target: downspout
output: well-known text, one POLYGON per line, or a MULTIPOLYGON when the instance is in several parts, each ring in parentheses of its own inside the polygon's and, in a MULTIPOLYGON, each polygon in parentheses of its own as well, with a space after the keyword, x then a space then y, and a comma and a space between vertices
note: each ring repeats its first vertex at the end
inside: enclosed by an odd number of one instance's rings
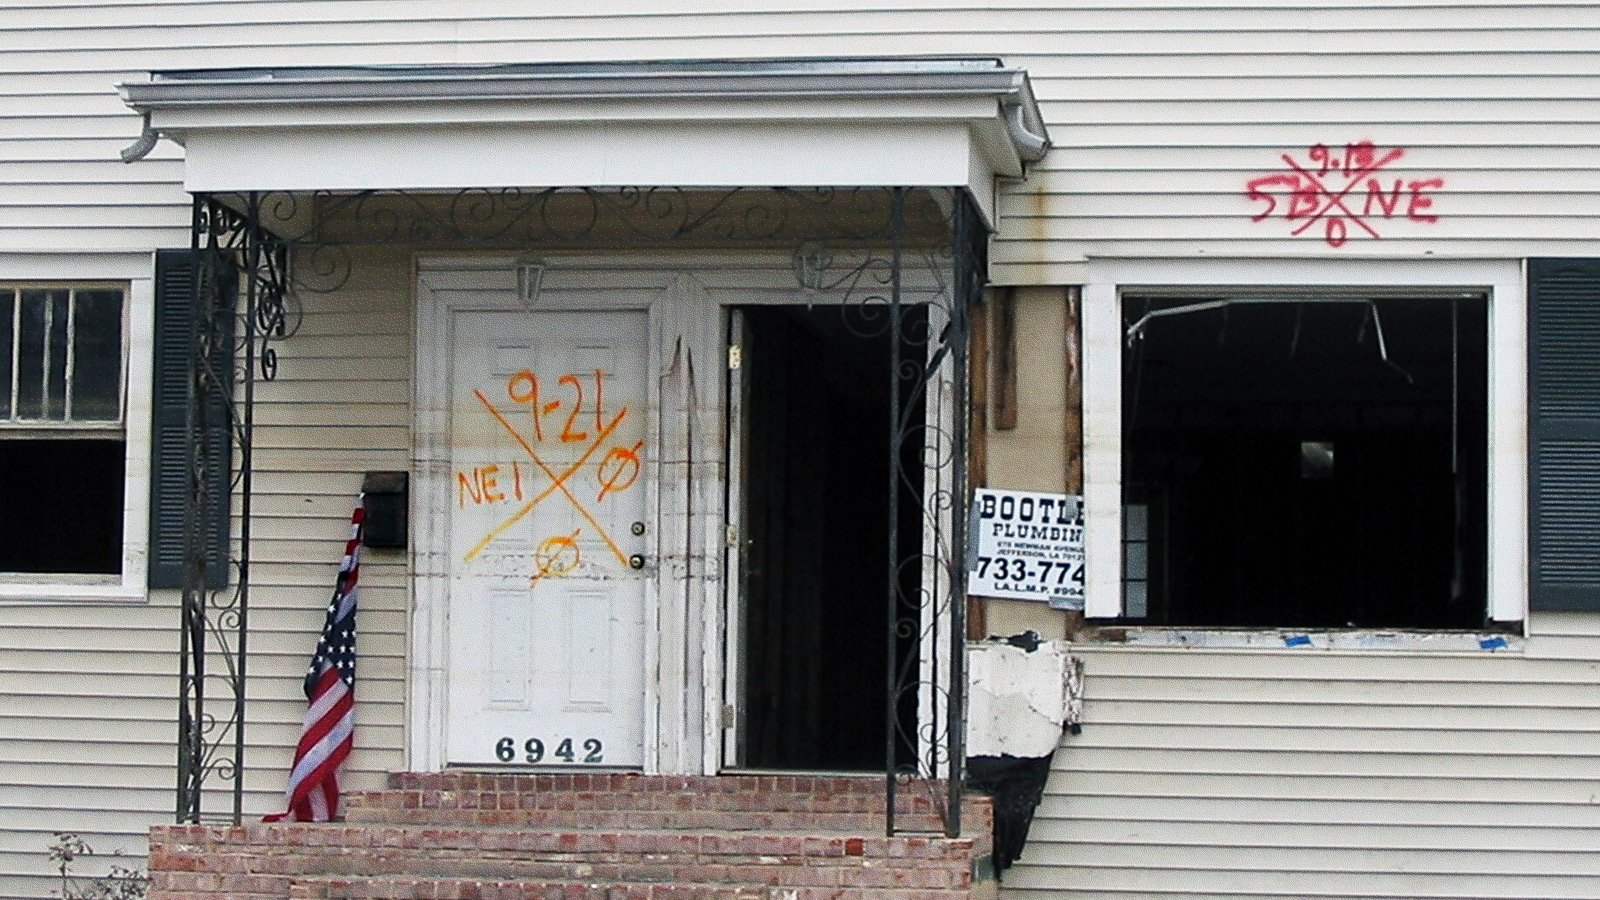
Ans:
POLYGON ((1040 162, 1051 147, 1051 142, 1047 137, 1034 133, 1028 129, 1025 108, 1021 100, 1014 98, 1004 102, 1004 117, 1008 133, 1022 160, 1029 163, 1040 162))
POLYGON ((159 138, 159 132, 151 127, 151 114, 147 112, 143 115, 142 129, 140 135, 132 144, 120 151, 120 157, 124 163, 131 163, 141 160, 155 148, 159 138))

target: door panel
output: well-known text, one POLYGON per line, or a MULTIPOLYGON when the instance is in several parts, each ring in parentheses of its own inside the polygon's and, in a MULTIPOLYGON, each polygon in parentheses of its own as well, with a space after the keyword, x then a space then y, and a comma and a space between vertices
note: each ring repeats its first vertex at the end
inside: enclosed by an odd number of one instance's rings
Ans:
POLYGON ((451 465, 449 643, 447 763, 473 765, 638 767, 642 764, 645 568, 633 568, 633 557, 646 553, 647 386, 645 380, 647 314, 641 311, 553 312, 455 310, 451 316, 452 348, 448 397, 451 465))

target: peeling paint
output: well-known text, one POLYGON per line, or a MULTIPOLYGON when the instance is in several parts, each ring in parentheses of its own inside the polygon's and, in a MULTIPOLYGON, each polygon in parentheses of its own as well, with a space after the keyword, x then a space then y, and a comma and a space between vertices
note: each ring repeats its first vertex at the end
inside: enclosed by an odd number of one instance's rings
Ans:
POLYGON ((1119 632, 1120 642, 1140 647, 1215 649, 1270 649, 1300 651, 1424 651, 1473 653, 1521 653, 1527 644, 1521 636, 1491 632, 1453 632, 1390 630, 1346 630, 1312 631, 1131 628, 1119 632))
POLYGON ((1001 640, 969 644, 968 754, 972 756, 1006 756, 1036 758, 1052 754, 1060 742, 1064 728, 1077 725, 1081 691, 1081 662, 1068 653, 1068 643, 1043 640, 1031 651, 1001 640))

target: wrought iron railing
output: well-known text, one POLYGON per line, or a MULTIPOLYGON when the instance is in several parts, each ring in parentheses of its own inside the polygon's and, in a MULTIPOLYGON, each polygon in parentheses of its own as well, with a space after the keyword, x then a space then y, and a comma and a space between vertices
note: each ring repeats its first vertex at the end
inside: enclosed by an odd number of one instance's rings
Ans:
POLYGON ((245 741, 245 699, 250 581, 251 514, 255 383, 276 377, 276 351, 270 343, 286 336, 284 308, 288 247, 261 225, 257 196, 236 210, 203 195, 194 200, 191 245, 200 259, 190 324, 185 449, 188 490, 183 514, 184 556, 182 584, 177 816, 179 822, 202 822, 207 781, 213 774, 230 785, 231 812, 209 816, 238 822, 242 818, 245 741), (226 566, 217 565, 214 535, 225 535, 226 566), (230 528, 230 500, 237 504, 237 528, 230 528))
POLYGON ((276 341, 287 337, 297 294, 337 291, 352 277, 356 246, 401 245, 417 249, 712 248, 789 249, 798 284, 841 303, 855 320, 890 334, 889 479, 888 669, 885 686, 886 830, 903 831, 896 799, 915 789, 934 797, 946 834, 959 834, 964 744, 964 659, 968 310, 982 298, 988 229, 965 191, 954 189, 524 189, 506 188, 437 193, 400 191, 220 194, 196 196, 192 245, 208 259, 191 340, 188 458, 191 491, 185 517, 178 820, 199 822, 210 776, 229 782, 233 822, 242 818, 255 385, 277 375, 276 341), (228 466, 227 488, 234 505, 228 584, 208 575, 208 536, 228 507, 212 496, 217 466, 228 466), (206 452, 206 435, 229 434, 232 456, 206 452))

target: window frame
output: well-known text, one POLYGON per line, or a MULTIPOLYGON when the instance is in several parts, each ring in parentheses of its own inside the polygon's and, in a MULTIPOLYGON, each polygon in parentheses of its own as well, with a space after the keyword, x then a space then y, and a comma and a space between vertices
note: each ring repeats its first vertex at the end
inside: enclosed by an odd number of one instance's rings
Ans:
MULTIPOLYGON (((143 602, 146 598, 149 486, 151 351, 153 336, 153 257, 151 253, 57 254, 0 254, 0 283, 9 289, 36 288, 114 288, 124 291, 121 426, 124 460, 121 566, 117 574, 37 573, 0 573, 0 606, 66 602, 143 602)), ((40 422, 16 429, 31 436, 106 433, 117 430, 109 425, 40 422)))
POLYGON ((1527 301, 1522 260, 1337 260, 1303 259, 1187 261, 1170 259, 1091 261, 1082 291, 1084 488, 1086 528, 1086 617, 1093 619, 1119 619, 1123 615, 1122 514, 1122 295, 1147 290, 1209 292, 1288 285, 1300 290, 1344 291, 1377 288, 1429 291, 1470 289, 1483 292, 1488 302, 1488 493, 1487 616, 1497 623, 1526 623, 1528 606, 1527 301))

